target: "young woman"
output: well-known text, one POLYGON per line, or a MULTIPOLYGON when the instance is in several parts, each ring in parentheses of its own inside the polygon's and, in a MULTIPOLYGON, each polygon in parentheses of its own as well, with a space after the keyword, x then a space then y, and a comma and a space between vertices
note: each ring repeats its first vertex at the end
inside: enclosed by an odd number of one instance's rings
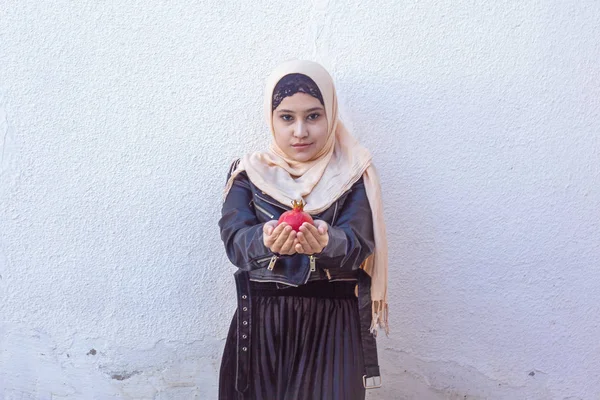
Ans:
POLYGON ((349 134, 339 119, 336 94, 332 78, 320 64, 297 60, 284 63, 273 72, 266 85, 265 110, 273 141, 267 151, 248 154, 232 164, 228 175, 219 227, 228 257, 238 269, 235 275, 238 305, 227 338, 220 371, 219 400, 356 400, 365 398, 365 389, 380 383, 375 336, 379 326, 387 331, 387 246, 379 181, 368 151, 349 134), (290 209, 292 201, 304 201, 306 210, 314 219, 314 224, 304 223, 296 233, 287 223, 278 224, 279 215, 290 209))

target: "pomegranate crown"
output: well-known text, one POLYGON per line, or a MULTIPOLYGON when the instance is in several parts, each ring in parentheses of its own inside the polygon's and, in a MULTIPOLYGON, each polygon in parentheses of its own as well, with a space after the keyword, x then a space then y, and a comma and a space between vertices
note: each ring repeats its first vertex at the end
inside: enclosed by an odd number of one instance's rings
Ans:
POLYGON ((292 202, 292 206, 294 210, 303 211, 303 209, 306 204, 302 199, 300 200, 293 200, 292 202))

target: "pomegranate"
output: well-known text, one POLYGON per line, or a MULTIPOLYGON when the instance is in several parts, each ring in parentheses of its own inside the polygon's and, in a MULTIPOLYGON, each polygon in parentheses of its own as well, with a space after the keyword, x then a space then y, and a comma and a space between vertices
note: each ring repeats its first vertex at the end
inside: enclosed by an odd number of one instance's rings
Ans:
POLYGON ((278 225, 284 222, 290 225, 294 231, 298 232, 301 225, 305 222, 310 223, 314 225, 314 222, 311 216, 307 213, 303 211, 305 204, 302 200, 298 201, 294 200, 292 204, 293 209, 285 212, 281 215, 278 221, 278 225))

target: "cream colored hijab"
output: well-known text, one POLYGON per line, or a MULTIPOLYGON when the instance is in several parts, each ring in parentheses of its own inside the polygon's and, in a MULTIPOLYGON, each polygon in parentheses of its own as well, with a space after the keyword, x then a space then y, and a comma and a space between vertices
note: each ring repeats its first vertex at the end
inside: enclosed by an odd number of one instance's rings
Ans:
POLYGON ((387 280, 388 270, 388 252, 380 184, 376 170, 372 164, 370 152, 351 136, 338 117, 338 107, 336 93, 332 78, 322 66, 314 62, 299 60, 294 60, 283 63, 275 69, 268 79, 266 86, 264 104, 265 116, 273 138, 270 148, 265 152, 257 152, 243 156, 227 183, 224 196, 228 193, 236 176, 244 170, 253 184, 282 204, 289 204, 294 200, 303 199, 306 204, 305 211, 316 214, 326 210, 362 176, 364 180, 367 195, 372 212, 374 229, 375 251, 361 266, 371 277, 371 293, 373 309, 373 318, 370 330, 375 334, 378 326, 388 332, 387 280), (272 103, 273 90, 281 78, 291 73, 299 73, 310 77, 318 86, 322 95, 328 123, 328 138, 324 147, 311 161, 299 162, 288 157, 277 145, 274 138, 272 103))

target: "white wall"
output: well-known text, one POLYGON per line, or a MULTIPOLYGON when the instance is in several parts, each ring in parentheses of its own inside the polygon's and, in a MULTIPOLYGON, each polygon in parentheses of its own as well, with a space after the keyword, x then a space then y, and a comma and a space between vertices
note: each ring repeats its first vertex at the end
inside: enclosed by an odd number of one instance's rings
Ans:
POLYGON ((379 341, 385 388, 372 392, 368 399, 430 399, 583 400, 600 399, 600 138, 600 3, 596 1, 339 1, 287 2, 255 1, 122 2, 10 0, 0 10, 0 400, 99 399, 215 399, 219 359, 234 307, 233 268, 227 261, 217 231, 221 189, 230 160, 246 151, 263 148, 269 139, 262 117, 262 84, 270 69, 287 58, 309 58, 323 63, 335 77, 346 123, 373 152, 384 186, 390 246, 391 335, 379 341))

